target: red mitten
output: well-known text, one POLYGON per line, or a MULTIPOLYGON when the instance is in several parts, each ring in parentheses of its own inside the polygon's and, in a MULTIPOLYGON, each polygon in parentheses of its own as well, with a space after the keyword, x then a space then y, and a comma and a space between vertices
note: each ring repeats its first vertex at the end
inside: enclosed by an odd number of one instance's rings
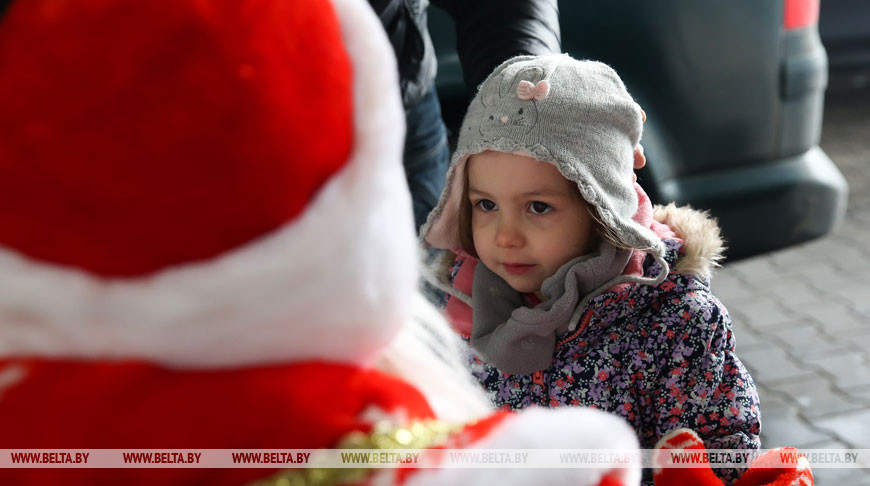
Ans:
POLYGON ((790 447, 784 447, 770 450, 754 461, 750 467, 735 484, 735 486, 814 486, 814 479, 809 462, 805 456, 799 455, 796 463, 783 462, 781 453, 787 453, 793 457, 799 452, 795 449, 790 447))
POLYGON ((615 474, 609 474, 603 477, 597 486, 624 486, 627 484, 623 482, 623 479, 618 476, 619 475, 615 474))
POLYGON ((668 467, 671 463, 669 453, 673 451, 699 452, 706 453, 706 448, 703 442, 694 431, 687 429, 676 429, 663 436, 656 445, 652 458, 655 486, 681 486, 685 485, 702 486, 723 486, 722 482, 713 472, 709 464, 699 465, 690 468, 686 467, 668 467))

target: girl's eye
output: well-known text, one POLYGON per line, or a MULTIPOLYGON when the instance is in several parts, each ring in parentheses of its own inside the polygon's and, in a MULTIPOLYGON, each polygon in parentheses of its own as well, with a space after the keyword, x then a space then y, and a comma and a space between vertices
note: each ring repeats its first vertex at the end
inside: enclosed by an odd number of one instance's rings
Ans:
POLYGON ((539 201, 535 201, 530 204, 529 208, 532 213, 537 214, 545 214, 550 212, 553 208, 549 204, 539 201))
POLYGON ((486 212, 492 211, 497 208, 496 204, 492 201, 487 199, 482 199, 475 204, 478 208, 486 212))

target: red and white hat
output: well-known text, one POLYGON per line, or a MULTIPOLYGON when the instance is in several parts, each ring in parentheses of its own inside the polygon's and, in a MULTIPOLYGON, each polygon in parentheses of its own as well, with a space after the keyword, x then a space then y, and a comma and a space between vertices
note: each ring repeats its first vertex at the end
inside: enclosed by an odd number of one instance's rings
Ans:
POLYGON ((171 366, 214 367, 320 358, 348 362, 369 362, 392 337, 405 317, 417 274, 412 215, 401 163, 403 119, 393 59, 366 7, 357 2, 247 0, 238 2, 85 0, 80 2, 13 1, 0 24, 0 263, 0 353, 93 358, 140 358, 171 366))
MULTIPOLYGON (((493 414, 471 423, 443 416, 428 382, 455 383, 443 363, 410 360, 403 340, 413 341, 411 309, 417 286, 417 249, 410 201, 402 168, 403 115, 393 52, 377 18, 364 0, 78 0, 15 0, 0 21, 0 263, 0 449, 133 449, 336 448, 387 429, 421 436, 415 447, 615 448, 637 446, 633 431, 622 420, 585 408, 493 414), (428 383, 414 383, 372 365, 388 369, 411 368, 428 383)), ((306 479, 305 470, 175 468, 171 469, 0 469, 0 483, 131 484, 243 484, 255 480, 306 479)), ((630 485, 640 480, 637 469, 602 469, 381 471, 363 481, 412 484, 569 482, 584 485, 630 485)))

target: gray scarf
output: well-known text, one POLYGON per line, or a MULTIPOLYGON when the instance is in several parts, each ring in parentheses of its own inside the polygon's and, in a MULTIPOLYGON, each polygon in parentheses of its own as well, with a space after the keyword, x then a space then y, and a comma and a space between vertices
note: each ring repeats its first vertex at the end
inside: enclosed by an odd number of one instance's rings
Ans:
POLYGON ((621 275, 631 256, 632 251, 619 249, 603 241, 596 252, 576 258, 566 263, 553 275, 543 282, 541 291, 546 300, 533 308, 525 307, 524 297, 480 262, 476 266, 473 283, 473 327, 470 344, 484 361, 509 374, 524 374, 548 368, 552 361, 557 337, 575 326, 580 314, 590 300, 620 282, 629 281, 644 282, 649 279, 621 275))

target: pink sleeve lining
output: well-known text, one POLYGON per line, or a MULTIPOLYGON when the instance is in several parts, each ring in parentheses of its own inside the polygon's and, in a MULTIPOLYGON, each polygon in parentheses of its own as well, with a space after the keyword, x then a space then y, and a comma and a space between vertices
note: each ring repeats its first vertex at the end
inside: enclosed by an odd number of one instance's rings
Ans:
MULTIPOLYGON (((639 184, 635 183, 635 189, 638 196, 638 209, 632 219, 639 224, 650 229, 658 236, 662 239, 679 239, 669 226, 655 220, 653 216, 653 208, 650 200, 639 184)), ((623 273, 624 275, 639 276, 643 276, 643 263, 648 252, 641 250, 634 250, 630 259, 623 273)))

